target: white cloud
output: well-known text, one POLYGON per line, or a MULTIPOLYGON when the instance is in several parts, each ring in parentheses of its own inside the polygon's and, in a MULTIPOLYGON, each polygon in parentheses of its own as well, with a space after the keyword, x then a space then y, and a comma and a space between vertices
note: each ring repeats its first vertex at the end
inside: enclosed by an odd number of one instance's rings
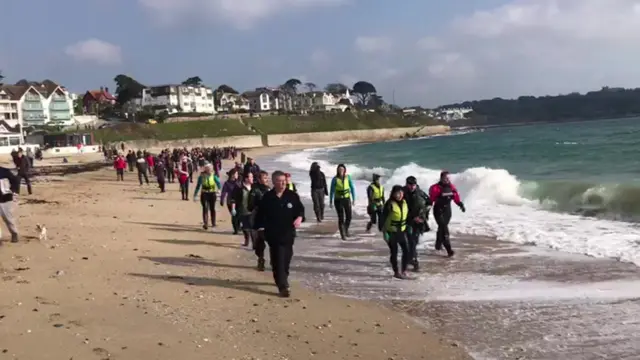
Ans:
POLYGON ((398 34, 392 56, 375 55, 374 50, 385 48, 372 41, 364 41, 359 44, 372 51, 363 56, 362 62, 392 69, 402 69, 391 77, 359 62, 358 69, 366 72, 360 75, 371 80, 379 89, 396 89, 397 102, 435 105, 464 100, 564 93, 597 89, 605 85, 631 87, 640 87, 640 49, 637 45, 640 41, 640 0, 512 0, 506 5, 461 16, 451 21, 437 38, 424 33, 422 38, 407 42, 407 34, 398 34))
POLYGON ((365 53, 378 53, 387 52, 391 50, 393 44, 393 40, 389 37, 384 36, 374 37, 360 36, 355 39, 355 48, 359 51, 365 53))
POLYGON ((336 6, 347 4, 351 0, 136 0, 155 19, 165 25, 172 25, 186 18, 228 23, 239 29, 250 29, 258 22, 287 11, 302 11, 314 8, 336 6))
POLYGON ((117 65, 122 63, 122 52, 120 47, 102 40, 93 38, 84 41, 80 41, 65 48, 65 54, 77 61, 84 62, 92 62, 101 65, 117 65))

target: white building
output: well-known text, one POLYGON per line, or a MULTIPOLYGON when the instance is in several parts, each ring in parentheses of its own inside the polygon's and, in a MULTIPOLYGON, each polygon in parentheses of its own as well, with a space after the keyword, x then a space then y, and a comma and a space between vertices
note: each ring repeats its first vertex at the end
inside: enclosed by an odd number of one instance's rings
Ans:
POLYGON ((471 108, 440 108, 435 111, 434 117, 441 120, 450 121, 454 121, 458 120, 465 119, 467 114, 474 110, 471 108))
POLYGON ((0 87, 0 147, 5 146, 12 146, 24 144, 24 139, 22 129, 22 119, 19 101, 20 95, 19 93, 14 93, 7 87, 0 87))
POLYGON ((242 96, 248 100, 250 110, 256 112, 274 111, 283 110, 285 104, 284 97, 278 89, 262 88, 257 88, 256 90, 243 93, 242 96))
POLYGON ((219 112, 233 112, 242 111, 246 112, 250 111, 250 101, 246 98, 240 94, 226 93, 221 93, 219 101, 219 106, 217 110, 219 112))
POLYGON ((18 102, 18 108, 21 123, 25 126, 32 126, 51 125, 66 126, 74 124, 74 120, 73 101, 68 91, 63 87, 50 80, 46 80, 41 83, 22 80, 14 85, 3 86, 4 91, 11 95, 12 99, 18 102))
POLYGON ((321 91, 315 92, 307 92, 298 94, 298 98, 296 102, 297 106, 302 110, 313 111, 330 111, 334 110, 343 111, 350 109, 353 105, 350 92, 348 90, 344 93, 336 94, 321 91))
POLYGON ((216 114, 213 92, 211 88, 203 86, 169 85, 161 85, 147 88, 143 90, 141 97, 132 99, 130 105, 134 106, 135 110, 148 106, 153 107, 156 111, 161 110, 165 110, 171 113, 201 113, 216 114))

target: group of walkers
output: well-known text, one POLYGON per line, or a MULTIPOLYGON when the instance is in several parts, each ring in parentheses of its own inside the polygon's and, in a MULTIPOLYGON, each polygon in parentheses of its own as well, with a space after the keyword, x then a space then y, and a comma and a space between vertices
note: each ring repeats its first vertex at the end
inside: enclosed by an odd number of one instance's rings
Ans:
MULTIPOLYGON (((290 174, 278 171, 271 174, 265 171, 251 158, 244 159, 244 154, 226 174, 224 185, 220 179, 223 155, 228 154, 235 160, 237 153, 231 150, 214 148, 189 150, 185 149, 165 149, 155 156, 145 151, 129 152, 126 157, 118 156, 114 163, 119 180, 123 179, 124 170, 137 168, 140 184, 149 183, 147 173, 155 175, 161 191, 165 192, 165 179, 172 183, 177 178, 180 185, 182 200, 189 200, 189 184, 194 181, 194 174, 200 170, 193 195, 194 202, 200 194, 203 229, 216 226, 216 203, 227 208, 232 218, 233 234, 243 234, 243 246, 252 248, 256 256, 258 271, 264 271, 266 267, 265 254, 268 245, 273 276, 281 296, 290 297, 288 277, 297 227, 305 221, 304 208, 297 193, 297 189, 290 174)), ((379 174, 373 174, 371 183, 367 188, 367 211, 370 217, 364 231, 369 232, 375 227, 389 247, 391 266, 396 279, 410 279, 406 272, 411 264, 413 271, 420 271, 417 247, 420 237, 430 230, 428 223, 431 210, 438 226, 435 245, 437 251, 445 250, 450 258, 455 255, 450 243, 448 225, 451 218, 451 202, 456 203, 464 213, 465 209, 455 186, 451 183, 448 172, 443 171, 438 182, 432 185, 427 192, 422 190, 414 176, 407 177, 404 185, 394 185, 387 197, 379 174), (399 264, 398 255, 401 250, 402 254, 399 264)), ((325 221, 325 198, 329 196, 329 207, 335 209, 338 219, 338 228, 341 239, 348 240, 351 236, 352 209, 356 199, 356 187, 344 164, 337 165, 335 176, 328 182, 319 164, 315 161, 308 172, 311 182, 311 196, 316 219, 318 223, 325 221)))
MULTIPOLYGON (((429 215, 432 208, 435 220, 438 226, 435 245, 436 251, 446 250, 448 258, 455 255, 450 243, 448 226, 452 215, 451 202, 455 203, 465 213, 465 207, 456 188, 451 182, 447 171, 442 171, 438 182, 430 186, 428 194, 419 187, 416 179, 413 175, 406 178, 404 186, 394 185, 386 199, 384 187, 380 183, 381 175, 373 174, 371 183, 367 188, 367 212, 370 218, 366 226, 367 233, 376 225, 389 247, 390 253, 390 261, 395 277, 401 279, 408 279, 407 270, 410 264, 415 272, 419 271, 419 263, 417 249, 420 237, 430 230, 428 223, 429 215), (400 267, 398 263, 399 248, 402 252, 400 267)), ((341 237, 344 241, 351 237, 350 228, 356 196, 355 185, 344 164, 338 164, 335 176, 331 179, 329 194, 329 206, 335 208, 338 219, 338 229, 341 237)), ((317 221, 321 223, 324 219, 324 199, 327 194, 327 180, 318 163, 313 162, 309 172, 311 183, 311 195, 317 221)))

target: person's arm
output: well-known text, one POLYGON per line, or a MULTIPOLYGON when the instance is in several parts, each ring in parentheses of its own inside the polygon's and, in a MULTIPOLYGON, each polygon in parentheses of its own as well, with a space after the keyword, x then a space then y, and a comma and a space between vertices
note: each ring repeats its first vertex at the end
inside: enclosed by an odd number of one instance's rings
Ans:
POLYGON ((202 186, 203 180, 203 176, 201 175, 202 176, 198 176, 198 178, 197 182, 193 196, 194 200, 196 199, 197 195, 200 190, 202 186))
POLYGON ((224 201, 229 195, 229 187, 230 189, 229 181, 227 181, 222 187, 221 191, 220 200, 220 204, 223 205, 224 205, 224 201))
POLYGON ((330 204, 332 204, 334 199, 335 193, 336 181, 336 177, 332 178, 329 195, 329 200, 330 204))
POLYGON ((383 227, 385 223, 387 218, 389 215, 390 209, 389 211, 390 205, 390 201, 392 200, 389 200, 384 204, 382 214, 380 218, 380 223, 381 223, 383 227))
POLYGON ((368 204, 370 207, 373 203, 373 189, 371 185, 370 184, 367 188, 367 194, 368 204))
POLYGON ((324 195, 327 196, 328 196, 328 188, 325 174, 323 173, 321 173, 321 176, 324 188, 324 195))
POLYGON ((461 200, 459 193, 457 190, 457 188, 452 184, 451 183, 451 187, 453 194, 453 201, 458 205, 460 209, 464 212, 466 211, 464 204, 461 200))
POLYGON ((242 200, 237 198, 242 196, 242 188, 240 187, 236 187, 233 191, 231 195, 230 200, 231 209, 234 210, 236 209, 236 202, 240 200, 240 201, 242 200))
MULTIPOLYGON (((267 212, 268 212, 268 203, 267 204, 267 206, 264 205, 257 208, 256 211, 254 218, 253 225, 253 229, 256 230, 264 230, 265 225, 266 221, 265 217, 267 212)), ((268 198, 266 199, 263 198, 263 202, 268 202, 268 198)))
POLYGON ((221 189, 221 183, 219 177, 216 175, 214 175, 214 181, 216 185, 217 190, 218 189, 221 189))
POLYGON ((433 204, 435 201, 440 195, 441 190, 438 184, 433 184, 429 189, 429 193, 430 205, 434 205, 433 204))
POLYGON ((349 184, 352 201, 355 201, 356 199, 355 188, 354 184, 350 175, 347 175, 349 184))
POLYGON ((299 195, 296 193, 294 193, 295 197, 295 200, 293 206, 293 216, 295 221, 297 218, 301 218, 301 222, 305 222, 306 221, 305 214, 305 209, 303 204, 300 199, 299 195))

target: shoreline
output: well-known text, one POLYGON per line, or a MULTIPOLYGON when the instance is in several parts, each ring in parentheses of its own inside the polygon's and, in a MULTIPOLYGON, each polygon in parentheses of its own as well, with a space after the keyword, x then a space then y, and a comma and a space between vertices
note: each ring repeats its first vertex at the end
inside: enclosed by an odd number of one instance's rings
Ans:
POLYGON ((388 263, 388 251, 377 235, 364 233, 365 218, 355 214, 352 227, 356 237, 350 241, 342 241, 336 236, 337 226, 334 213, 330 211, 323 225, 312 225, 302 230, 292 275, 307 287, 348 297, 374 301, 408 316, 414 321, 438 333, 452 345, 462 346, 474 357, 481 359, 540 359, 563 358, 569 360, 596 360, 605 354, 612 358, 633 358, 640 350, 640 344, 634 342, 635 334, 640 333, 640 323, 628 317, 640 309, 640 269, 633 264, 610 259, 563 252, 548 248, 501 241, 493 238, 457 233, 452 227, 452 242, 457 251, 454 259, 445 259, 432 251, 435 228, 422 239, 420 254, 422 269, 415 281, 392 281, 388 263), (596 324, 612 324, 604 329, 596 324))
POLYGON ((200 227, 200 204, 179 200, 177 184, 169 184, 169 191, 163 195, 153 186, 138 186, 135 173, 125 173, 125 183, 116 182, 113 170, 99 171, 66 176, 57 181, 35 186, 33 196, 22 197, 16 212, 24 243, 3 245, 0 250, 3 278, 0 303, 0 350, 14 358, 58 359, 62 358, 195 359, 251 359, 316 358, 329 359, 364 358, 373 359, 469 359, 462 349, 442 342, 439 337, 417 326, 402 315, 374 304, 325 294, 294 285, 292 299, 277 299, 270 273, 258 273, 253 269, 252 254, 240 247, 241 237, 230 235, 229 215, 222 208, 218 213, 218 228, 205 232, 200 227), (48 239, 40 243, 34 230, 37 222, 48 227, 48 239))

